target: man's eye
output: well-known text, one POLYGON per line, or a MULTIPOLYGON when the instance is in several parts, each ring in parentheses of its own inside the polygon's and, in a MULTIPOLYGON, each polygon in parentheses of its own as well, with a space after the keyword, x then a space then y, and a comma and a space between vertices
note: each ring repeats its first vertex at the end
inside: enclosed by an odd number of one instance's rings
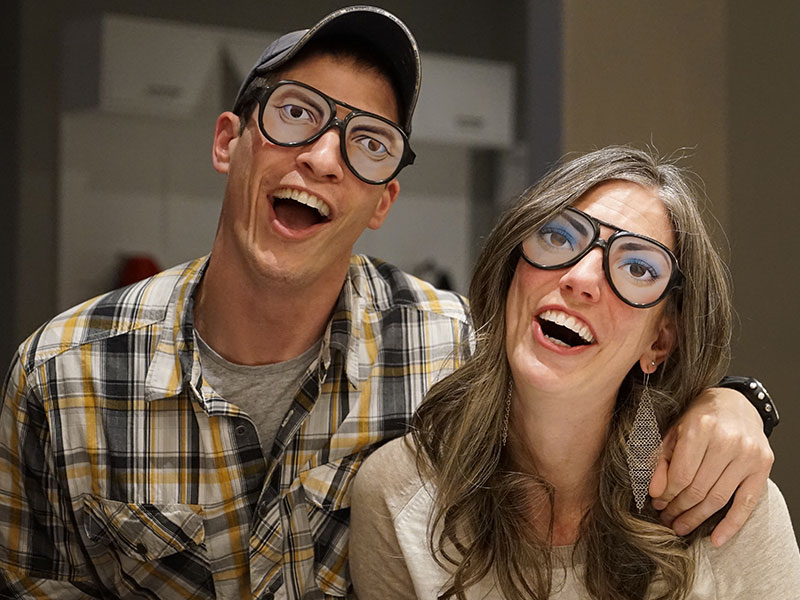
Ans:
POLYGON ((374 138, 366 136, 359 137, 353 141, 360 146, 365 152, 373 158, 381 158, 387 154, 388 154, 388 150, 384 144, 378 140, 374 138))
POLYGON ((299 121, 300 120, 306 120, 310 121, 313 120, 311 113, 305 108, 298 105, 288 104, 281 107, 283 114, 291 120, 299 121))

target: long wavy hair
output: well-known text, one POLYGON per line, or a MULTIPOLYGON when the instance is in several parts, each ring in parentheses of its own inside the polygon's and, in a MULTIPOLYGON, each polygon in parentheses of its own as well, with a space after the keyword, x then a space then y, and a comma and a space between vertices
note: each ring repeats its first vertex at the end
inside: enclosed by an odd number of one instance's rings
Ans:
MULTIPOLYGON (((542 478, 517 471, 502 444, 504 415, 511 374, 505 351, 505 300, 520 256, 518 248, 522 240, 564 207, 572 205, 591 189, 608 180, 626 180, 655 191, 671 217, 676 243, 674 251, 685 278, 682 288, 667 297, 665 309, 676 321, 676 341, 673 350, 649 382, 659 425, 664 432, 699 393, 718 382, 727 368, 732 322, 729 275, 703 223, 698 203, 699 187, 683 169, 652 151, 614 145, 563 163, 530 188, 499 218, 479 258, 469 290, 472 319, 477 332, 474 353, 461 369, 432 387, 411 423, 419 471, 437 485, 428 541, 438 561, 453 574, 441 597, 464 599, 467 588, 490 575, 507 599, 547 598, 558 585, 553 576, 558 561, 547 536, 538 536, 528 527, 530 510, 549 511, 551 532, 553 520, 553 488, 542 478)), ((640 513, 634 509, 625 451, 626 438, 631 430, 644 376, 636 363, 620 385, 605 447, 598 460, 599 482, 595 501, 581 520, 578 545, 585 562, 584 585, 595 599, 641 599, 658 589, 658 599, 676 600, 685 596, 694 580, 693 540, 709 532, 710 523, 684 539, 658 523, 656 513, 649 505, 640 513)))

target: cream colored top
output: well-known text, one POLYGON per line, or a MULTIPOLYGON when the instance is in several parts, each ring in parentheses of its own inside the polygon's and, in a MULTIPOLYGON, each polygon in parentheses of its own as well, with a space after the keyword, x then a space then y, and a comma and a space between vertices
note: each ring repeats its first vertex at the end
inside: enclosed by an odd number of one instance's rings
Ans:
MULTIPOLYGON (((432 506, 432 485, 420 479, 412 452, 402 438, 386 444, 365 461, 359 470, 352 489, 349 563, 352 579, 358 600, 435 599, 450 576, 434 560, 427 543, 429 518, 432 506)), ((756 509, 738 534, 721 548, 713 548, 707 538, 696 543, 697 570, 694 584, 687 600, 800 600, 800 555, 786 504, 776 485, 770 481, 756 509)), ((570 564, 572 546, 555 549, 566 566, 554 573, 552 600, 575 600, 589 597, 582 583, 582 563, 570 564)), ((467 593, 468 599, 502 598, 492 581, 486 578, 467 593)))

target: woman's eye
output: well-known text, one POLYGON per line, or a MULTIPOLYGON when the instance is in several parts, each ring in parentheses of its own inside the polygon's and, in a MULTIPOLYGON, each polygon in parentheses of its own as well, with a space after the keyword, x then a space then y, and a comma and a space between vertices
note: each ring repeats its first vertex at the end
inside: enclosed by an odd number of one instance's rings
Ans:
POLYGON ((640 260, 632 260, 621 267, 633 278, 642 281, 656 281, 659 277, 657 270, 650 265, 640 260))
POLYGON ((553 230, 542 230, 540 234, 546 244, 554 248, 563 249, 572 249, 573 245, 567 235, 561 231, 553 230))
POLYGON ((644 277, 647 272, 641 265, 636 264, 632 264, 629 268, 630 274, 638 278, 644 277))

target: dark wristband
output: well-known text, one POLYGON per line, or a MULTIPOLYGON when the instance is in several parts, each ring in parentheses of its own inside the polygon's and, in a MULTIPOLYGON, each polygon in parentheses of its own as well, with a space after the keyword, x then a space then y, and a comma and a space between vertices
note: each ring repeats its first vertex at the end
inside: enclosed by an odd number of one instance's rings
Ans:
POLYGON ((778 425, 780 418, 777 410, 765 387, 756 379, 751 377, 731 376, 725 376, 718 385, 722 387, 733 389, 744 395, 748 400, 757 410, 763 421, 765 435, 769 437, 774 427, 778 425))

